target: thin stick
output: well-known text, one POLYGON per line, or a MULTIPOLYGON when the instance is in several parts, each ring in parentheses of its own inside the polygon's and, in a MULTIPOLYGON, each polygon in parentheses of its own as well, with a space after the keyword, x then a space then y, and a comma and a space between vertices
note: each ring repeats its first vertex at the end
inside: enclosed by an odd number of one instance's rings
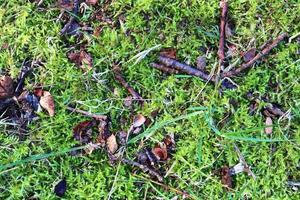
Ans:
POLYGON ((170 67, 186 73, 190 75, 196 76, 200 78, 205 81, 209 81, 214 82, 215 80, 215 78, 213 77, 211 77, 206 73, 200 70, 183 63, 181 63, 174 59, 162 56, 159 56, 159 60, 160 62, 168 67, 170 67))
POLYGON ((137 167, 143 171, 144 173, 148 173, 152 176, 156 177, 158 181, 162 182, 163 181, 163 177, 157 172, 151 169, 146 166, 134 161, 124 158, 122 158, 121 161, 126 164, 137 167))
POLYGON ((244 157, 240 151, 236 144, 234 144, 234 148, 238 155, 240 162, 243 164, 245 172, 249 173, 247 174, 253 177, 253 179, 256 179, 256 176, 255 175, 251 170, 249 166, 245 160, 244 157))
POLYGON ((74 108, 68 106, 67 109, 68 110, 72 112, 80 113, 81 114, 85 116, 93 118, 97 120, 106 120, 107 118, 107 116, 103 115, 94 114, 89 112, 74 108))
POLYGON ((173 69, 165 66, 161 64, 155 63, 151 63, 150 66, 157 69, 169 74, 177 74, 179 73, 178 70, 173 69))
POLYGON ((221 10, 220 25, 220 36, 219 45, 218 56, 221 63, 222 64, 224 63, 225 55, 224 50, 226 35, 225 31, 226 21, 228 9, 228 4, 226 0, 221 0, 220 4, 222 11, 221 10))
POLYGON ((275 40, 264 48, 261 52, 262 53, 258 53, 253 59, 248 62, 243 64, 238 68, 234 70, 228 72, 224 72, 222 75, 222 77, 231 77, 239 74, 243 71, 251 67, 253 64, 264 56, 266 55, 274 48, 283 40, 289 35, 286 33, 282 33, 284 34, 279 35, 275 40))
POLYGON ((118 67, 114 67, 113 72, 114 70, 115 77, 118 82, 125 88, 126 88, 128 92, 132 95, 134 99, 138 99, 141 100, 143 99, 140 94, 133 89, 126 81, 123 77, 120 71, 120 68, 118 67))

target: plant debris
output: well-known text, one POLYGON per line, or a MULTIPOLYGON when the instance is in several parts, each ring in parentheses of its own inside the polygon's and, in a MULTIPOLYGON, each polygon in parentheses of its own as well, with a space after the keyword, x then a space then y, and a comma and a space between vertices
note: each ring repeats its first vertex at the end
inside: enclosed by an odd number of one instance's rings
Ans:
POLYGON ((40 98, 40 105, 48 112, 50 117, 53 117, 55 113, 55 107, 54 100, 51 94, 47 91, 43 91, 43 95, 40 98))
POLYGON ((76 52, 72 52, 68 54, 68 58, 74 63, 81 69, 84 71, 88 71, 92 69, 93 67, 93 60, 91 56, 86 51, 82 50, 76 52))
POLYGON ((265 133, 268 135, 272 134, 273 130, 272 126, 273 124, 272 118, 270 117, 266 117, 265 126, 266 124, 265 133))
POLYGON ((63 179, 57 183, 54 188, 54 192, 57 196, 62 197, 63 197, 67 189, 67 184, 66 179, 63 179))
POLYGON ((257 51, 256 48, 252 48, 247 51, 242 53, 242 55, 244 62, 248 62, 254 58, 256 54, 257 51))
POLYGON ((107 145, 107 146, 109 153, 113 154, 118 150, 118 146, 116 138, 117 137, 113 134, 111 134, 107 139, 106 141, 107 145))
POLYGON ((13 79, 12 81, 11 77, 7 76, 1 76, 0 79, 0 99, 4 99, 9 98, 13 96, 14 92, 13 79))
POLYGON ((221 10, 220 25, 220 36, 219 45, 218 56, 221 63, 221 65, 223 65, 225 57, 224 46, 225 46, 226 34, 225 30, 227 17, 228 8, 228 4, 226 0, 221 0, 220 3, 221 10))

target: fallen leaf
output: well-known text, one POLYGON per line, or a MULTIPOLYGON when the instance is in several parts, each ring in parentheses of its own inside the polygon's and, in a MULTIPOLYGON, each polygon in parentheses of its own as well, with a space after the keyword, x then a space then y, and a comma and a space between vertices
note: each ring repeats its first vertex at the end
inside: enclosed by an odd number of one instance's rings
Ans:
POLYGON ((265 124, 267 127, 265 129, 265 133, 269 135, 272 134, 273 128, 272 129, 273 122, 271 117, 267 117, 265 123, 265 124))
POLYGON ((70 36, 78 35, 80 34, 79 29, 80 31, 80 24, 75 20, 70 20, 69 22, 65 24, 60 33, 63 35, 72 35, 70 36))
POLYGON ((197 66, 196 64, 197 68, 197 69, 202 70, 204 70, 206 67, 206 58, 203 56, 199 56, 197 59, 197 66))
POLYGON ((165 48, 160 51, 160 56, 168 57, 169 58, 176 59, 176 54, 177 50, 175 48, 169 47, 171 48, 165 48))
POLYGON ((280 117, 284 115, 285 113, 280 107, 279 105, 272 103, 264 107, 263 112, 263 114, 267 117, 275 118, 276 117, 280 117))
POLYGON ((63 179, 55 185, 54 191, 57 196, 62 197, 63 197, 67 189, 67 184, 66 179, 63 179))
POLYGON ((225 165, 222 169, 221 167, 221 181, 224 186, 225 186, 226 190, 229 190, 233 188, 233 180, 231 175, 230 168, 226 166, 225 165))
POLYGON ((118 147, 117 141, 115 136, 116 135, 112 134, 107 138, 107 142, 106 140, 108 151, 112 154, 113 154, 117 151, 118 147))
POLYGON ((85 1, 87 5, 94 5, 98 3, 98 0, 87 0, 85 1))
POLYGON ((93 62, 92 58, 88 53, 83 50, 82 50, 78 52, 72 52, 68 54, 68 58, 80 68, 84 71, 91 70, 92 68, 93 62))
POLYGON ((251 48, 251 49, 247 51, 242 53, 242 55, 244 62, 248 62, 254 58, 256 54, 256 48, 251 48))
POLYGON ((51 94, 47 91, 43 91, 43 96, 41 96, 40 100, 40 104, 42 108, 44 108, 48 112, 50 117, 53 117, 55 113, 55 107, 54 100, 51 94))
POLYGON ((94 125, 95 127, 95 121, 84 121, 82 122, 81 122, 76 126, 73 129, 73 134, 74 138, 84 144, 91 142, 92 138, 92 129, 94 125))
POLYGON ((103 148, 105 145, 107 140, 111 135, 110 130, 109 132, 108 121, 102 120, 101 120, 98 125, 98 129, 99 133, 96 140, 97 144, 102 146, 103 148))
POLYGON ((13 96, 14 92, 13 79, 12 81, 11 77, 7 76, 1 76, 0 79, 0 99, 3 99, 8 98, 13 96))
POLYGON ((143 115, 139 114, 138 115, 134 117, 133 123, 133 127, 135 127, 136 128, 141 126, 145 123, 146 119, 143 115))
POLYGON ((43 96, 43 91, 42 87, 37 87, 39 88, 35 88, 33 92, 35 96, 39 97, 43 96))
POLYGON ((152 149, 152 153, 155 155, 158 160, 167 160, 168 158, 168 154, 167 149, 165 144, 163 144, 158 146, 157 146, 152 149))

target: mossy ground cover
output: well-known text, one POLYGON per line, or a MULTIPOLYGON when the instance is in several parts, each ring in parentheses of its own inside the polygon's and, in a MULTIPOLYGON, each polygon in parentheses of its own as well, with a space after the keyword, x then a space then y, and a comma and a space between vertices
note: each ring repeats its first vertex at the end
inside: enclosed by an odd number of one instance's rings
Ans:
MULTIPOLYGON (((155 131, 144 144, 152 145, 163 138, 166 133, 173 133, 178 136, 176 153, 168 163, 169 174, 176 176, 176 180, 166 177, 165 183, 171 187, 187 191, 191 195, 200 199, 238 198, 267 199, 298 199, 300 194, 287 186, 287 180, 300 180, 299 166, 300 118, 300 84, 299 44, 294 40, 289 43, 282 43, 245 75, 234 79, 239 86, 236 90, 225 90, 221 95, 218 87, 208 84, 195 77, 171 75, 167 76, 149 66, 156 58, 158 49, 151 51, 146 57, 136 64, 131 59, 137 54, 158 45, 177 48, 178 59, 187 63, 194 64, 198 56, 204 55, 201 49, 206 48, 207 70, 213 69, 218 63, 217 53, 219 36, 219 1, 171 0, 124 0, 112 1, 105 11, 105 15, 118 25, 96 21, 92 23, 93 28, 103 27, 98 37, 86 34, 85 37, 89 40, 88 51, 93 57, 93 71, 84 73, 68 60, 66 54, 69 50, 59 32, 64 25, 56 21, 60 11, 54 1, 43 1, 43 9, 38 9, 33 2, 13 0, 8 1, 0 0, 0 67, 1 73, 8 72, 12 77, 16 77, 25 58, 43 60, 44 66, 34 70, 34 76, 25 84, 28 89, 42 82, 54 97, 56 106, 55 118, 40 112, 38 121, 32 123, 25 140, 19 140, 17 135, 8 131, 2 121, 0 139, 0 165, 12 163, 34 155, 60 151, 74 147, 77 143, 73 137, 72 129, 77 123, 86 119, 81 114, 72 114, 65 109, 68 104, 77 104, 81 108, 92 112, 109 114, 112 120, 112 131, 127 130, 133 113, 140 113, 148 117, 153 110, 161 109, 157 121, 161 122, 193 112, 190 108, 205 107, 213 111, 208 116, 203 112, 196 116, 169 124, 155 131), (252 116, 248 112, 249 102, 245 96, 250 90, 275 102, 291 113, 291 120, 275 120, 272 136, 264 135, 264 118, 259 111, 252 116), (213 171, 225 165, 233 166, 238 163, 238 157, 234 149, 234 143, 238 146, 257 177, 255 180, 245 174, 240 174, 235 177, 235 186, 233 192, 227 193, 223 188, 219 177, 214 175, 213 171), (135 106, 130 110, 124 106, 124 100, 129 94, 115 81, 111 66, 116 62, 120 63, 125 78, 147 101, 143 107, 135 106), (212 118, 222 135, 215 134, 207 118, 212 118), (284 139, 279 142, 262 142, 257 139, 284 139), (221 121, 230 111, 232 114, 221 127, 221 121), (270 80, 279 84, 276 89, 270 84, 270 80), (230 132, 239 139, 226 137, 230 132), (245 131, 253 128, 259 128, 255 131, 245 131), (129 123, 119 123, 124 119, 129 123)), ((52 188, 62 178, 66 177, 68 188, 64 199, 106 199, 110 193, 112 199, 171 199, 179 194, 163 189, 143 173, 134 173, 131 167, 124 165, 110 167, 105 151, 99 150, 88 156, 76 157, 65 154, 13 167, 0 173, 0 199, 24 199, 35 196, 41 199, 56 199, 52 188)), ((259 0, 230 1, 229 12, 230 21, 234 24, 234 35, 228 38, 229 43, 235 44, 240 52, 261 45, 270 38, 274 38, 282 32, 288 32, 291 37, 300 31, 300 6, 297 1, 259 0)), ((140 140, 129 145, 127 155, 132 158, 140 147, 140 140)), ((97 7, 89 7, 80 20, 85 22, 97 7)), ((100 7, 105 3, 99 0, 100 7)))

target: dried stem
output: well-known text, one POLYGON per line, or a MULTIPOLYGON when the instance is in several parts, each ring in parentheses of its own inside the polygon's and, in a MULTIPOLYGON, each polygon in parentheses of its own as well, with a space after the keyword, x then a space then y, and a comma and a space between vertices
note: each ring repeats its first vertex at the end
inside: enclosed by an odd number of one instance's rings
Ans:
POLYGON ((161 182, 163 181, 163 177, 157 172, 151 169, 146 166, 134 161, 124 158, 122 158, 121 161, 126 164, 137 167, 143 171, 144 173, 148 173, 152 176, 157 178, 157 180, 161 182))
POLYGON ((256 55, 253 59, 248 62, 243 64, 238 68, 234 70, 228 72, 224 72, 222 75, 222 77, 231 77, 239 74, 243 71, 251 67, 253 64, 264 56, 266 55, 274 48, 283 40, 289 35, 286 33, 282 33, 284 34, 279 35, 273 42, 267 45, 266 46, 261 52, 256 55))
POLYGON ((126 88, 128 92, 132 95, 134 99, 142 100, 143 99, 140 94, 133 89, 126 81, 123 77, 120 71, 120 68, 118 67, 114 67, 113 72, 114 70, 115 77, 118 82, 125 88, 126 88))
POLYGON ((228 4, 226 0, 221 0, 220 4, 222 11, 221 10, 220 25, 220 36, 219 45, 218 56, 221 63, 222 64, 223 64, 225 57, 224 49, 226 36, 225 31, 226 22, 228 9, 228 4))
POLYGON ((72 112, 80 113, 81 114, 85 116, 93 118, 97 120, 106 120, 107 118, 107 116, 103 115, 94 114, 89 112, 74 108, 68 106, 67 109, 68 110, 72 112))
POLYGON ((158 69, 166 73, 171 74, 177 74, 178 72, 179 71, 165 66, 161 64, 155 63, 151 63, 150 66, 154 68, 158 69))
POLYGON ((213 77, 208 77, 210 76, 206 73, 200 70, 183 63, 181 63, 174 59, 162 56, 159 56, 159 60, 160 62, 168 67, 184 72, 190 75, 196 76, 200 78, 205 81, 210 81, 214 82, 215 80, 215 78, 213 77))

